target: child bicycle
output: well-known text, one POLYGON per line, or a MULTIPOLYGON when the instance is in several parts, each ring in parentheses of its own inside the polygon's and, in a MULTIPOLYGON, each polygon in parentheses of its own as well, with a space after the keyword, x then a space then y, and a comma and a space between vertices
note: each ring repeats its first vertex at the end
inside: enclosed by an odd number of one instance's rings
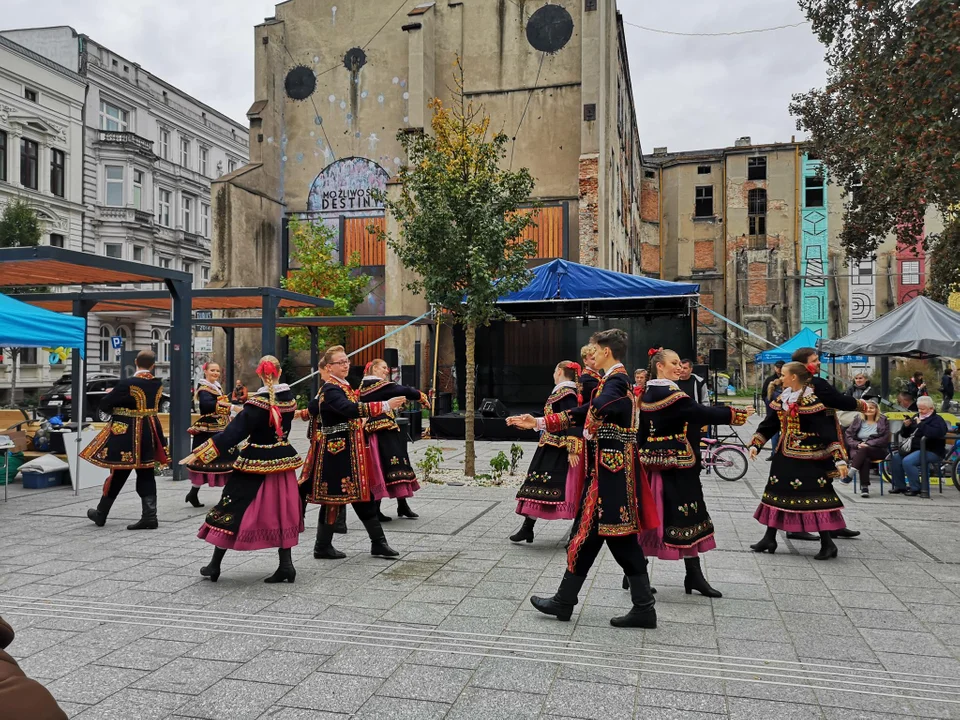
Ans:
POLYGON ((709 438, 701 438, 701 462, 708 475, 713 470, 718 477, 727 481, 737 481, 746 474, 748 467, 748 456, 744 449, 738 446, 729 444, 720 444, 717 440, 709 438))

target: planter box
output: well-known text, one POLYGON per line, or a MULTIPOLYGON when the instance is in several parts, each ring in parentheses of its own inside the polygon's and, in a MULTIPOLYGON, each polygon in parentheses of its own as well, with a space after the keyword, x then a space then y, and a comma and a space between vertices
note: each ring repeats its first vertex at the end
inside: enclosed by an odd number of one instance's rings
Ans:
POLYGON ((23 484, 24 489, 44 489, 58 486, 64 483, 64 479, 69 482, 69 475, 67 470, 59 470, 54 472, 44 473, 32 473, 22 472, 23 484))

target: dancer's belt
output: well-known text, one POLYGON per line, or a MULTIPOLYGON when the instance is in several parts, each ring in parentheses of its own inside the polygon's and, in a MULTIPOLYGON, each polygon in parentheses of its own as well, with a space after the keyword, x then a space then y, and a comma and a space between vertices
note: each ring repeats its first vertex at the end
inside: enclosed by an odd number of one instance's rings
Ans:
POLYGON ((619 426, 611 424, 602 424, 596 430, 595 435, 598 439, 615 440, 619 441, 625 444, 636 444, 636 428, 630 428, 625 429, 619 426))
POLYGON ((324 426, 320 428, 320 433, 324 435, 333 435, 348 432, 352 429, 350 423, 342 423, 334 426, 324 426))
POLYGON ((275 443, 270 444, 266 444, 248 443, 247 447, 262 449, 271 449, 283 446, 289 445, 289 442, 285 440, 282 440, 275 443))
POLYGON ((117 416, 138 418, 153 417, 158 415, 158 409, 144 410, 138 410, 123 408, 113 408, 110 413, 117 416))

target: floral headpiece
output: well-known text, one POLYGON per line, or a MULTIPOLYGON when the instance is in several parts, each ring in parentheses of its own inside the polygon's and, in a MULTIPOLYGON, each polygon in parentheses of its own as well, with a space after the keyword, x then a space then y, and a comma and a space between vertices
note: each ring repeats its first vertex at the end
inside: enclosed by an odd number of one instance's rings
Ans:
POLYGON ((268 376, 275 377, 279 377, 280 372, 276 365, 272 361, 264 360, 257 366, 256 373, 262 377, 268 376))
POLYGON ((657 348, 651 347, 648 351, 648 357, 652 357, 651 358, 659 352, 663 350, 662 346, 660 347, 655 347, 657 348))

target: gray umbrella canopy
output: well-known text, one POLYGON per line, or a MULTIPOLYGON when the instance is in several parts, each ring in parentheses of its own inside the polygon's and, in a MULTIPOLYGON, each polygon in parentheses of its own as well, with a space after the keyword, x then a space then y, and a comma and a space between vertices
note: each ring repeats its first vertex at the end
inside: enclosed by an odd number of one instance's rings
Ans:
POLYGON ((857 331, 835 340, 822 340, 819 347, 821 352, 836 355, 850 355, 919 357, 932 356, 960 357, 960 314, 923 296, 918 296, 857 331))

